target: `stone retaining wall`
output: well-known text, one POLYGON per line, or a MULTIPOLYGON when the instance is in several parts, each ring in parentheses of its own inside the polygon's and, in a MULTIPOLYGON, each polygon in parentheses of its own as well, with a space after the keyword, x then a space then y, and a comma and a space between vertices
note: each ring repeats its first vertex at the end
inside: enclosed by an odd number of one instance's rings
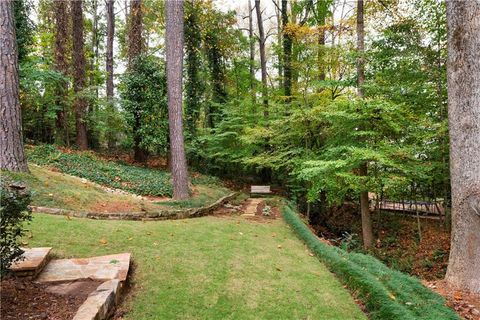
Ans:
POLYGON ((221 198, 212 204, 211 205, 199 208, 194 208, 171 210, 163 210, 155 212, 145 213, 147 212, 117 212, 113 213, 97 212, 87 212, 36 206, 30 206, 33 212, 67 216, 73 217, 106 220, 138 220, 147 221, 168 220, 192 218, 205 216, 210 214, 228 201, 235 197, 239 193, 235 192, 221 198))

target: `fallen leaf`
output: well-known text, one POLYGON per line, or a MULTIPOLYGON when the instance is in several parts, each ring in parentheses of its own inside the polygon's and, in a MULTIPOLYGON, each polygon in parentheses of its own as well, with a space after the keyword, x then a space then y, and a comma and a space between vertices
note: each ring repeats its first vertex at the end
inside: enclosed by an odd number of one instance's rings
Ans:
POLYGON ((103 245, 105 245, 109 242, 105 239, 100 239, 99 243, 103 245))
POLYGON ((22 241, 21 244, 24 245, 28 245, 29 244, 28 241, 22 241))
POLYGON ((154 242, 153 245, 156 246, 158 245, 158 242, 154 242))
POLYGON ((309 256, 314 257, 314 254, 311 252, 309 252, 309 256))
POLYGON ((277 272, 278 271, 282 271, 282 269, 278 267, 276 267, 277 272))
POLYGON ((389 293, 389 296, 392 300, 396 300, 396 297, 391 293, 389 293))
POLYGON ((282 248, 282 245, 277 245, 277 248, 280 249, 282 248))
POLYGON ((133 240, 133 237, 129 237, 128 240, 129 241, 133 240))
POLYGON ((47 194, 51 197, 54 195, 51 193, 47 194))
POLYGON ((238 233, 241 235, 243 235, 243 233, 241 232, 238 233))
POLYGON ((150 232, 146 232, 147 235, 151 235, 153 233, 150 232))

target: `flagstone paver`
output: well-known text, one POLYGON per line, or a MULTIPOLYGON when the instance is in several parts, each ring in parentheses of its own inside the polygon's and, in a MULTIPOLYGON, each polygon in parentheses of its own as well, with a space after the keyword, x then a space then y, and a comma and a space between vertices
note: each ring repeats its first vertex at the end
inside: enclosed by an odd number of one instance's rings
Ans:
POLYGON ((247 199, 247 204, 243 214, 241 216, 252 217, 256 215, 258 205, 264 201, 263 199, 251 198, 249 199, 247 199))
POLYGON ((110 280, 117 279, 121 281, 126 281, 130 263, 130 253, 122 253, 113 255, 76 259, 66 259, 52 260, 44 269, 37 279, 38 282, 54 282, 78 280, 84 279, 105 280, 110 280))
POLYGON ((94 291, 89 295, 87 299, 80 307, 72 320, 84 320, 107 319, 114 307, 118 303, 119 297, 119 293, 122 286, 122 281, 115 279, 114 280, 110 280, 103 283, 94 291))
POLYGON ((48 261, 48 257, 52 247, 40 247, 38 248, 21 248, 25 251, 22 255, 23 259, 12 264, 10 268, 17 276, 32 276, 34 277, 40 273, 48 261))

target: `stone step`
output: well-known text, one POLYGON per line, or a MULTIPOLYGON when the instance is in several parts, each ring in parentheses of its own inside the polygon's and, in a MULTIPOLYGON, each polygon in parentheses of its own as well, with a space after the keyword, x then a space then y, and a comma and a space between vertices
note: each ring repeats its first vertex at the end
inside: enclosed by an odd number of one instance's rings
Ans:
POLYGON ((12 264, 10 268, 17 276, 22 277, 36 277, 43 269, 47 263, 49 259, 49 254, 52 248, 50 247, 42 247, 38 248, 21 248, 25 251, 22 255, 23 259, 12 264))
POLYGON ((251 217, 252 217, 256 215, 258 205, 265 201, 262 199, 253 198, 249 198, 248 200, 247 198, 247 204, 243 214, 240 216, 251 217))
POLYGON ((54 282, 80 280, 84 279, 101 280, 110 280, 117 279, 121 281, 125 281, 127 277, 129 269, 131 256, 130 253, 123 253, 111 255, 76 259, 64 259, 52 260, 44 269, 37 279, 38 282, 54 282))

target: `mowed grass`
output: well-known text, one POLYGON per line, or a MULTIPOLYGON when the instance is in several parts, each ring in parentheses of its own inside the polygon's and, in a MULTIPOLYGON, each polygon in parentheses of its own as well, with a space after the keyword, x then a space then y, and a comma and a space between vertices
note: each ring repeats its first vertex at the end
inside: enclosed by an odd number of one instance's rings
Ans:
POLYGON ((49 168, 40 166, 33 164, 29 164, 30 173, 21 173, 1 172, 14 181, 20 181, 24 183, 32 193, 32 205, 82 211, 107 212, 154 212, 159 210, 197 207, 201 207, 212 203, 231 192, 231 191, 223 187, 212 184, 205 185, 199 184, 194 186, 194 191, 193 196, 190 200, 177 201, 173 201, 166 198, 161 201, 151 201, 139 198, 131 194, 121 194, 108 192, 97 184, 84 179, 53 170, 49 168))
POLYGON ((132 252, 135 268, 133 279, 133 289, 122 307, 129 311, 124 319, 367 319, 350 295, 339 282, 316 258, 311 256, 304 246, 282 220, 265 223, 248 221, 240 217, 206 217, 197 219, 151 222, 117 221, 100 221, 35 214, 29 228, 33 237, 26 239, 30 246, 52 246, 54 255, 61 257, 84 257, 126 252, 132 252))

